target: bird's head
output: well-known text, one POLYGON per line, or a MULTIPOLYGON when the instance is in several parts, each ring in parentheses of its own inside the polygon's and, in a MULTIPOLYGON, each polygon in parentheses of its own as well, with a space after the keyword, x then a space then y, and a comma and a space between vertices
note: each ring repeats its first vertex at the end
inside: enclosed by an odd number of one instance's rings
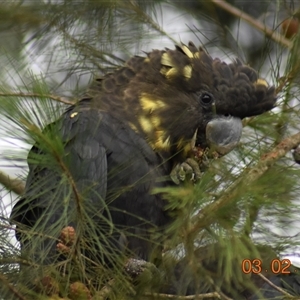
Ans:
POLYGON ((131 126, 136 131, 144 135, 154 150, 158 151, 175 153, 180 151, 186 154, 191 151, 194 146, 207 147, 212 147, 221 154, 225 154, 235 147, 241 136, 243 118, 260 114, 273 108, 276 101, 275 87, 269 87, 265 80, 259 78, 256 71, 236 60, 230 64, 226 64, 218 59, 214 59, 201 48, 196 48, 192 42, 187 45, 177 46, 174 50, 166 49, 162 51, 157 50, 147 53, 146 57, 135 56, 127 61, 125 66, 113 73, 107 75, 99 81, 96 87, 101 96, 101 107, 112 112, 131 126))

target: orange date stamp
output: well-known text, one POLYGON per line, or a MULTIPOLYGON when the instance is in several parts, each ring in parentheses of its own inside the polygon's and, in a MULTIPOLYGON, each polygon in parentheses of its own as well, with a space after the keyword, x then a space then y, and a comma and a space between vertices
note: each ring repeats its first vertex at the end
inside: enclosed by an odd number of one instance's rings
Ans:
MULTIPOLYGON (((253 273, 255 274, 262 273, 285 274, 289 274, 292 272, 288 269, 291 265, 291 261, 288 259, 281 259, 283 260, 277 259, 273 259, 270 264, 269 269, 267 269, 263 268, 262 261, 259 259, 251 259, 253 260, 248 259, 244 259, 241 266, 242 268, 242 272, 246 274, 253 273)), ((297 272, 297 270, 294 271, 297 272)))

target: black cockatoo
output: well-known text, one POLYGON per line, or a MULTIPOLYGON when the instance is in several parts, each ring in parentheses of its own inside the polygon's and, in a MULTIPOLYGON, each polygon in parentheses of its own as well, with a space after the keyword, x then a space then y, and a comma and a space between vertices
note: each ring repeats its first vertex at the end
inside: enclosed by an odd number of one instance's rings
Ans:
POLYGON ((166 209, 166 203, 161 193, 153 193, 154 188, 176 185, 182 172, 190 173, 196 181, 199 176, 199 164, 198 149, 211 149, 222 156, 235 147, 240 139, 242 127, 241 119, 261 114, 273 108, 276 101, 275 89, 259 78, 256 71, 237 60, 229 64, 213 58, 201 48, 196 48, 192 42, 174 49, 154 50, 143 57, 135 56, 128 60, 123 67, 96 80, 81 100, 67 109, 60 119, 49 125, 41 132, 36 134, 36 143, 28 155, 29 171, 24 194, 12 210, 11 221, 17 225, 16 236, 21 243, 22 251, 29 251, 36 262, 45 264, 53 262, 58 254, 57 245, 61 230, 68 226, 75 228, 76 234, 74 245, 79 246, 81 252, 91 260, 102 260, 125 249, 135 256, 149 261, 152 252, 160 242, 159 234, 172 219, 166 209))

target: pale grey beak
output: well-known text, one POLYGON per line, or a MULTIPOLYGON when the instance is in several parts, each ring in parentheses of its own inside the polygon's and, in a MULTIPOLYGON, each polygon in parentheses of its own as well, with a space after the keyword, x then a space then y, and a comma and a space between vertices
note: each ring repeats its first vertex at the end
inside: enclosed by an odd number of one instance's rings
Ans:
POLYGON ((243 128, 241 119, 236 117, 228 116, 218 116, 212 120, 207 124, 206 131, 206 135, 207 141, 211 149, 217 152, 222 155, 226 154, 233 150, 238 144, 240 140, 242 133, 243 128))

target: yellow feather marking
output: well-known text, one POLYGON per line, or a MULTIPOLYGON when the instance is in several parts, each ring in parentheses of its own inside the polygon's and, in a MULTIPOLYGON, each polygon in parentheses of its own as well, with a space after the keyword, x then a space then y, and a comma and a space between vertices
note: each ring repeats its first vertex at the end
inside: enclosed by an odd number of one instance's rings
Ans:
POLYGON ((129 125, 131 128, 132 129, 136 132, 138 132, 138 130, 136 126, 132 123, 129 123, 129 125))
POLYGON ((157 128, 160 126, 161 122, 160 118, 158 117, 153 117, 155 116, 151 117, 151 121, 154 127, 157 128))
POLYGON ((163 66, 160 71, 161 74, 165 76, 166 76, 166 74, 169 69, 168 67, 163 66))
POLYGON ((75 112, 71 114, 70 117, 70 118, 74 118, 77 114, 78 116, 78 112, 75 112))
POLYGON ((166 72, 165 76, 169 79, 173 77, 176 77, 178 72, 177 71, 175 68, 172 68, 166 72))
POLYGON ((164 108, 166 105, 163 101, 154 99, 153 98, 152 99, 150 95, 143 93, 140 98, 140 103, 142 107, 142 108, 146 113, 150 113, 151 114, 154 110, 164 108))
POLYGON ((262 85, 268 87, 269 86, 266 80, 265 80, 261 78, 259 78, 255 83, 255 85, 262 85))
POLYGON ((187 140, 183 138, 181 138, 177 143, 177 150, 181 150, 183 151, 183 155, 187 157, 188 156, 191 154, 191 143, 187 142, 187 140))
POLYGON ((201 53, 200 52, 196 52, 194 55, 195 58, 200 58, 201 57, 201 53))
POLYGON ((149 63, 150 62, 150 58, 148 57, 147 56, 144 60, 145 63, 149 63))
POLYGON ((140 116, 139 118, 139 122, 142 128, 145 133, 151 133, 153 130, 154 129, 152 124, 150 120, 144 116, 140 116))
POLYGON ((194 55, 189 49, 186 45, 183 45, 181 48, 186 55, 190 58, 193 58, 194 56, 194 55))
POLYGON ((183 148, 186 143, 184 139, 183 138, 179 139, 179 141, 177 143, 177 149, 179 150, 183 148))
POLYGON ((191 145, 192 144, 188 143, 183 147, 183 153, 184 157, 188 157, 191 153, 192 148, 191 150, 191 145))
POLYGON ((169 53, 163 53, 162 57, 161 58, 161 64, 165 66, 172 67, 174 66, 173 61, 172 63, 171 57, 167 54, 169 53))
POLYGON ((157 136, 156 140, 154 144, 154 148, 156 149, 165 150, 169 150, 170 146, 170 136, 169 136, 166 138, 164 138, 164 131, 156 131, 156 136, 157 136))
POLYGON ((166 107, 166 103, 160 100, 158 100, 154 103, 156 104, 155 109, 160 109, 166 107))
POLYGON ((190 65, 186 65, 183 69, 183 73, 184 77, 188 79, 192 77, 192 66, 190 65))

